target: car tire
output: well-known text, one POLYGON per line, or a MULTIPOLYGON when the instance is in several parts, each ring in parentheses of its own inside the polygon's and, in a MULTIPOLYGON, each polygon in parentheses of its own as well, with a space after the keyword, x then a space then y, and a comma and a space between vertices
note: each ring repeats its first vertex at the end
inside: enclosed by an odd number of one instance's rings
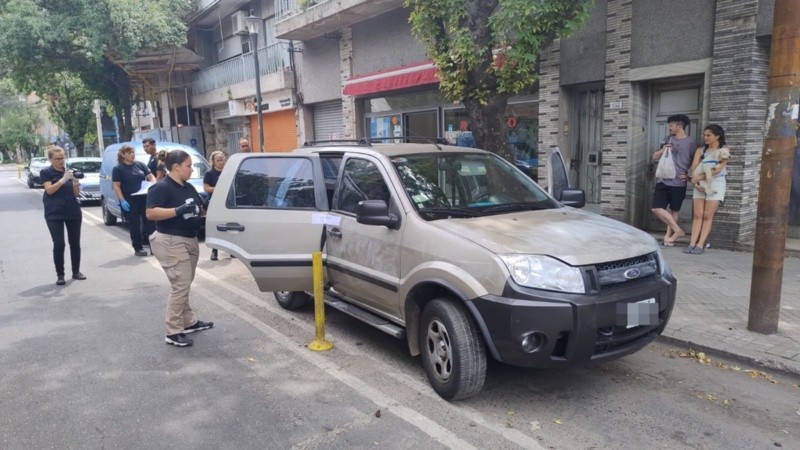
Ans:
POLYGON ((296 310, 304 307, 310 304, 311 297, 303 291, 275 291, 274 295, 279 305, 283 308, 289 310, 296 310))
POLYGON ((111 212, 107 209, 105 199, 101 200, 101 211, 102 215, 103 223, 108 226, 114 226, 117 222, 117 217, 110 213, 111 212))
POLYGON ((435 391, 446 400, 461 400, 477 394, 482 388, 486 378, 487 357, 485 343, 474 322, 464 306, 449 298, 438 298, 428 303, 422 313, 419 330, 419 341, 423 365, 429 381, 435 391))
POLYGON ((32 177, 28 176, 27 183, 27 185, 29 189, 33 189, 35 186, 34 182, 33 181, 32 177))

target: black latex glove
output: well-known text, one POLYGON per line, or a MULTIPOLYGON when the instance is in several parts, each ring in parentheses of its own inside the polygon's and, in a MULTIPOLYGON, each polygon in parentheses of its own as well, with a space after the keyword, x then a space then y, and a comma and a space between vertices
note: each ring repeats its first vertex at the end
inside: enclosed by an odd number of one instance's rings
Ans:
POLYGON ((185 214, 194 214, 195 212, 196 205, 193 203, 188 204, 184 203, 186 204, 180 205, 181 206, 175 208, 176 216, 181 216, 185 214))

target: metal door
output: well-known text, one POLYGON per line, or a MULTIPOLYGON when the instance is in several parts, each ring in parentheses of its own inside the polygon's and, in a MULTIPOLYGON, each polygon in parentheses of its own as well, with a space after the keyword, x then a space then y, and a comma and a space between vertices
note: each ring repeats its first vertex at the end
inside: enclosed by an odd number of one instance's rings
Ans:
POLYGON ((576 123, 574 147, 571 153, 570 170, 570 178, 575 185, 573 187, 585 190, 587 206, 595 205, 599 209, 601 198, 602 164, 602 141, 604 97, 604 88, 584 88, 577 91, 576 100, 576 123))
MULTIPOLYGON (((660 147, 668 134, 667 119, 670 115, 679 114, 684 114, 689 117, 690 123, 685 133, 700 143, 701 133, 701 128, 699 123, 702 109, 702 79, 687 81, 682 83, 656 84, 652 85, 651 112, 651 117, 647 148, 642 150, 647 154, 643 156, 648 163, 652 158, 652 153, 660 147)), ((644 220, 645 228, 649 230, 666 230, 666 226, 652 215, 652 195, 655 184, 655 164, 650 164, 646 183, 647 195, 643 195, 644 203, 644 220)), ((692 214, 691 198, 693 191, 690 185, 680 211, 679 225, 688 232, 691 226, 692 214)))

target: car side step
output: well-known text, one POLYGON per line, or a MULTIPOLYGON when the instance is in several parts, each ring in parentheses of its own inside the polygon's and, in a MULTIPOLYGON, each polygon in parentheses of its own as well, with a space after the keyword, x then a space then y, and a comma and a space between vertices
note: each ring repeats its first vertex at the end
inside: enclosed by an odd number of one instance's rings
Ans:
POLYGON ((398 339, 406 339, 406 334, 405 329, 377 315, 357 306, 343 301, 329 295, 325 295, 325 303, 334 308, 344 313, 362 321, 398 339))

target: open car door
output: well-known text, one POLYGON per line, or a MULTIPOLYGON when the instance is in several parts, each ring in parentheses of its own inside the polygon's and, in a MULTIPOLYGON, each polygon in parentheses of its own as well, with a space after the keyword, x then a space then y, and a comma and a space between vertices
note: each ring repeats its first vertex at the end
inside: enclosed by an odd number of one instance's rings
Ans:
POLYGON ((234 154, 226 164, 210 201, 206 224, 206 245, 230 253, 238 258, 248 267, 261 291, 300 291, 313 289, 312 268, 312 252, 321 251, 324 224, 328 217, 328 202, 319 158, 315 155, 273 154, 234 154))

